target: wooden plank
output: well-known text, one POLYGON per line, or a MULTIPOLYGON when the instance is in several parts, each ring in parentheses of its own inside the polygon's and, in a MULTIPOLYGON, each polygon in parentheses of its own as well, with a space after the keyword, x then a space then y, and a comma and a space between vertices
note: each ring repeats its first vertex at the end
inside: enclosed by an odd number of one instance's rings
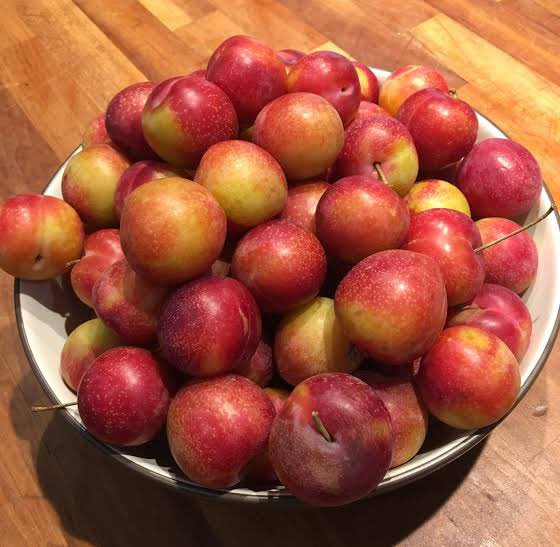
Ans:
POLYGON ((190 23, 192 20, 185 11, 172 0, 138 0, 139 2, 170 30, 173 31, 182 26, 190 23))
POLYGON ((102 0, 75 0, 76 4, 89 18, 132 62, 149 80, 158 81, 174 76, 186 73, 198 67, 203 61, 200 55, 191 49, 149 11, 135 0, 113 0, 109 2, 102 0))
POLYGON ((560 84, 560 69, 556 60, 560 54, 560 42, 558 38, 560 31, 560 19, 546 16, 547 10, 532 2, 494 2, 463 0, 427 0, 431 4, 475 33, 516 58, 555 83, 560 84))
POLYGON ((560 144, 556 140, 560 126, 560 120, 557 114, 560 101, 560 88, 535 72, 519 61, 445 15, 440 14, 412 29, 414 36, 452 69, 469 83, 460 89, 459 96, 493 120, 509 134, 530 149, 538 159, 545 178, 556 196, 560 197, 560 183, 557 176, 560 166, 560 144))

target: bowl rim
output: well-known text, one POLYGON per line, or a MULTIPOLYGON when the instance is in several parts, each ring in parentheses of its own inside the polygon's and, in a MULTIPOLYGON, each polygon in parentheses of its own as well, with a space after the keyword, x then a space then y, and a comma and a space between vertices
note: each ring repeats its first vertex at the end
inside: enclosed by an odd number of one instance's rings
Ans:
MULTIPOLYGON (((386 493, 419 480, 447 465, 470 450, 490 434, 518 405, 541 373, 556 341, 560 327, 560 309, 559 309, 549 338, 541 355, 522 386, 515 402, 506 415, 496 422, 486 427, 472 431, 458 444, 453 445, 430 460, 413 469, 381 482, 375 490, 364 499, 386 493)), ((132 470, 169 488, 193 495, 197 494, 218 500, 253 503, 303 503, 290 494, 274 495, 274 491, 268 490, 266 495, 257 495, 236 491, 218 490, 191 483, 185 482, 159 474, 125 457, 115 448, 96 439, 64 408, 61 415, 83 436, 104 453, 132 470)), ((15 314, 18 331, 24 352, 37 379, 53 404, 57 404, 61 402, 51 388, 36 360, 29 343, 22 315, 20 294, 20 278, 15 278, 13 291, 15 314)), ((60 165, 51 177, 48 184, 43 188, 42 193, 48 190, 57 174, 68 161, 81 147, 81 145, 74 149, 60 165)), ((506 138, 511 140, 510 136, 486 116, 475 110, 477 115, 499 131, 506 138)), ((550 202, 554 205, 554 199, 546 183, 543 178, 543 187, 550 202)), ((554 206, 554 219, 560 232, 560 213, 554 206)))

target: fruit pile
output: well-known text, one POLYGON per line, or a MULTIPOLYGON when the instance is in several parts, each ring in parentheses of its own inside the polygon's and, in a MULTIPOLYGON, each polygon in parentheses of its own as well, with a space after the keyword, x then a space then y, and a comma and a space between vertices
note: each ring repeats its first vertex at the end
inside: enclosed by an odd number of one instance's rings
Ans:
POLYGON ((152 441, 165 429, 173 458, 188 478, 206 487, 227 488, 239 484, 284 484, 297 498, 316 505, 341 505, 369 495, 390 468, 406 463, 422 448, 430 416, 452 427, 469 430, 498 422, 513 406, 520 388, 519 362, 528 348, 533 321, 519 294, 529 286, 537 271, 537 249, 530 235, 520 228, 512 219, 527 213, 539 199, 542 186, 540 167, 528 150, 508 139, 489 139, 476 144, 478 124, 474 110, 450 91, 444 77, 431 67, 407 66, 393 72, 381 85, 368 67, 333 52, 275 51, 256 39, 236 35, 216 49, 205 70, 157 83, 141 82, 121 90, 85 131, 82 149, 69 160, 61 183, 64 200, 40 195, 15 195, 0 207, 0 267, 12 275, 35 281, 69 273, 76 296, 98 316, 80 326, 68 338, 61 354, 61 375, 74 392, 83 424, 95 438, 116 446, 135 446, 152 441))

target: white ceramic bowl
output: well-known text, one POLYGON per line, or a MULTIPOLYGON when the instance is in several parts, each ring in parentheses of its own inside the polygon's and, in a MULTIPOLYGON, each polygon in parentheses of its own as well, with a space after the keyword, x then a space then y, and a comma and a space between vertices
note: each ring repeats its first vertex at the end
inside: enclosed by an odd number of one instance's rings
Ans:
MULTIPOLYGON (((75 396, 65 385, 59 373, 59 359, 62 347, 70 331, 94 313, 78 301, 68 283, 60 279, 45 282, 15 281, 15 307, 17 323, 25 352, 37 377, 54 404, 75 401, 75 396)), ((517 403, 524 396, 542 369, 555 341, 560 322, 560 284, 556 283, 560 276, 560 226, 558 214, 554 214, 530 230, 539 250, 539 268, 536 280, 523 296, 534 320, 532 339, 526 355, 521 364, 521 389, 517 403)), ((172 487, 197 493, 251 502, 295 500, 283 487, 259 491, 241 487, 224 490, 215 490, 202 487, 191 482, 178 470, 164 442, 152 446, 135 449, 120 449, 101 443, 88 434, 83 426, 76 407, 61 410, 70 423, 107 454, 135 470, 172 487)), ((440 468, 469 450, 484 438, 494 426, 470 432, 456 431, 438 424, 431 427, 428 438, 421 451, 413 460, 389 472, 373 494, 382 493, 416 480, 440 468)), ((507 137, 504 133, 483 116, 478 115, 479 124, 478 140, 494 137, 507 137)), ((530 220, 545 212, 551 206, 551 195, 545 186, 538 203, 526 218, 530 220)), ((44 191, 45 194, 61 197, 61 180, 66 161, 55 174, 44 191)), ((380 80, 385 79, 389 72, 373 69, 380 80)))

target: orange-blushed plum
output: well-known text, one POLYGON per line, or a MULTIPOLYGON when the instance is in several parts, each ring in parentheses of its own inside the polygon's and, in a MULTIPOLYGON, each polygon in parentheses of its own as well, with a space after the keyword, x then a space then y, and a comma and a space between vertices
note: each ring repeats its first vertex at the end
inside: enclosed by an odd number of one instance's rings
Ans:
POLYGON ((366 101, 374 103, 377 103, 379 98, 379 83, 375 74, 364 64, 354 60, 352 63, 353 64, 358 75, 361 93, 361 101, 366 101))
POLYGON ((104 271, 117 261, 124 259, 124 255, 121 249, 119 231, 116 229, 101 229, 89 235, 84 242, 84 256, 72 267, 71 276, 71 283, 75 293, 80 300, 89 307, 93 307, 92 298, 93 287, 104 271))
POLYGON ((120 91, 111 99, 106 110, 105 123, 107 132, 112 141, 127 155, 135 159, 154 159, 158 157, 148 144, 145 138, 142 127, 142 113, 149 96, 156 86, 154 82, 141 82, 126 87, 120 91))
POLYGON ((317 297, 308 303, 292 311, 282 318, 276 330, 274 342, 274 356, 278 372, 287 383, 295 385, 308 378, 317 374, 332 372, 340 372, 351 373, 359 367, 364 357, 362 353, 354 347, 343 331, 340 323, 335 314, 334 307, 334 302, 331 298, 317 297))
POLYGON ((254 228, 245 235, 239 243, 234 253, 232 261, 232 275, 248 287, 263 312, 284 313, 311 300, 318 294, 326 275, 326 258, 323 248, 315 235, 300 227, 286 220, 274 220, 254 228))
POLYGON ((353 264, 374 253, 384 250, 400 247, 403 243, 409 228, 410 217, 408 209, 404 201, 396 192, 376 178, 366 175, 357 175, 343 178, 332 184, 320 199, 316 212, 316 220, 317 234, 329 257, 346 263, 353 264))
POLYGON ((276 52, 284 64, 288 73, 291 67, 297 63, 301 58, 305 56, 305 53, 299 50, 291 49, 283 49, 285 50, 280 50, 276 52))
POLYGON ((188 180, 176 177, 159 179, 142 185, 132 192, 127 199, 122 212, 120 231, 123 251, 132 268, 156 284, 173 285, 179 284, 204 274, 219 256, 222 251, 226 237, 227 222, 225 213, 210 192, 200 185, 188 180))
POLYGON ((360 82, 357 72, 350 60, 336 52, 328 51, 316 51, 302 57, 290 70, 288 76, 288 89, 289 93, 305 92, 317 94, 326 99, 337 111, 344 126, 348 125, 354 117, 359 106, 361 93, 360 82))
POLYGON ((129 194, 135 189, 145 183, 162 178, 182 176, 181 171, 167 164, 150 160, 144 160, 132 164, 129 168, 124 171, 119 180, 115 192, 115 205, 117 214, 120 219, 125 201, 129 194))
POLYGON ((342 373, 327 373, 309 378, 296 387, 274 420, 269 438, 269 454, 279 479, 297 498, 310 504, 321 506, 336 506, 350 503, 364 497, 373 491, 386 474, 392 458, 393 434, 389 413, 381 400, 369 386, 358 378, 342 373))
MULTIPOLYGON (((486 270, 486 281, 507 287, 517 293, 523 292, 532 282, 536 275, 538 267, 538 253, 536 245, 530 234, 526 232, 522 232, 482 251, 486 270)), ((508 219, 495 217, 480 219, 475 223, 480 232, 483 244, 487 244, 520 228, 518 224, 508 219)))
POLYGON ((444 92, 449 93, 449 88, 445 79, 438 71, 431 67, 415 65, 407 65, 396 70, 381 84, 379 96, 379 104, 393 116, 397 113, 399 109, 408 97, 420 90, 428 88, 436 88, 444 92))
POLYGON ((475 327, 465 326, 455 326, 444 330, 434 345, 422 360, 419 371, 415 379, 422 398, 431 414, 451 427, 468 430, 487 426, 499 420, 510 410, 518 395, 520 386, 520 375, 518 363, 506 344, 494 335, 475 327))
MULTIPOLYGON (((277 482, 278 478, 271 461, 267 445, 250 463, 247 468, 246 475, 246 480, 251 483, 266 484, 277 482)), ((267 387, 264 391, 271 401, 274 407, 276 415, 282 409, 290 394, 287 390, 267 387)))
POLYGON ((374 115, 383 115, 391 118, 390 114, 377 104, 372 102, 362 100, 359 106, 353 121, 369 116, 374 115))
POLYGON ((139 345, 148 345, 155 342, 158 322, 164 302, 168 293, 168 289, 151 283, 132 270, 124 258, 109 267, 99 278, 93 289, 93 308, 100 319, 110 328, 130 344, 139 345))
POLYGON ((445 323, 447 311, 447 300, 443 276, 436 262, 426 255, 406 250, 390 250, 377 253, 359 262, 342 280, 335 293, 335 312, 346 334, 353 343, 376 360, 395 365, 410 363, 427 351, 439 336, 445 323))
POLYGON ((402 378, 391 378, 369 371, 358 371, 355 375, 369 385, 381 399, 385 405, 390 415, 394 437, 393 454, 390 468, 394 468, 412 459, 419 451, 426 437, 428 426, 428 411, 411 380, 402 378))
POLYGON ((460 190, 456 186, 446 181, 434 179, 428 179, 415 183, 405 197, 405 201, 409 209, 410 213, 418 213, 429 209, 440 208, 457 210, 470 217, 470 208, 467 200, 460 190))
POLYGON ((441 236, 446 237, 461 237, 467 239, 474 249, 482 245, 482 239, 479 231, 474 221, 465 214, 455 210, 442 208, 436 208, 417 213, 411 215, 410 226, 406 239, 407 242, 417 239, 433 239, 441 236))
POLYGON ((314 180, 309 180, 295 186, 290 187, 288 194, 286 203, 281 213, 280 218, 288 220, 301 227, 313 233, 316 233, 316 211, 317 205, 322 196, 329 187, 328 183, 319 179, 314 180))
POLYGON ((364 117, 352 123, 347 129, 342 150, 333 168, 333 180, 353 175, 367 175, 379 178, 376 166, 382 170, 389 186, 402 197, 406 195, 414 183, 418 173, 418 158, 412 138, 405 126, 393 118, 383 115, 364 117))
POLYGON ((436 171, 462 159, 472 148, 476 142, 478 127, 478 120, 475 112, 470 105, 459 99, 454 95, 435 88, 427 88, 413 94, 405 101, 396 114, 396 118, 404 124, 412 135, 418 153, 420 169, 424 171, 436 171))
POLYGON ((105 112, 102 112, 95 117, 87 126, 82 138, 82 147, 86 148, 93 145, 100 144, 113 144, 107 132, 105 124, 105 112))
POLYGON ((98 144, 89 147, 79 152, 70 158, 64 172, 61 185, 63 198, 76 210, 84 223, 100 228, 118 226, 118 219, 115 206, 115 192, 119 179, 130 164, 127 158, 110 145, 106 144, 98 144))
POLYGON ((30 280, 45 280, 66 272, 68 263, 80 258, 84 241, 84 232, 82 223, 76 211, 64 201, 54 197, 30 194, 20 194, 8 198, 5 202, 0 204, 0 268, 12 276, 30 280))
POLYGON ((234 368, 234 373, 245 377, 251 380, 261 387, 266 387, 272 379, 274 372, 274 366, 271 346, 267 342, 260 340, 256 350, 251 357, 234 368))
POLYGON ((468 199, 474 218, 491 217, 513 217, 527 213, 538 200, 542 189, 542 173, 536 160, 530 152, 520 144, 508 139, 493 138, 486 139, 475 145, 459 166, 455 183, 468 199))
POLYGON ((516 293, 505 287, 494 284, 486 283, 471 302, 466 305, 463 309, 459 308, 447 321, 447 326, 465 325, 476 327, 489 332, 497 336, 508 346, 518 361, 522 359, 528 348, 532 331, 532 320, 529 310, 523 301, 516 293))
POLYGON ((235 234, 242 233, 255 226, 273 218, 281 212, 285 204, 288 192, 286 178, 278 162, 264 149, 252 143, 241 140, 232 140, 214 144, 204 155, 198 167, 194 180, 209 190, 224 210, 228 219, 228 230, 235 234))
POLYGON ((204 486, 216 488, 225 488, 233 486, 242 480, 251 461, 265 449, 271 425, 275 415, 275 408, 269 396, 251 380, 235 374, 229 374, 210 378, 192 380, 180 389, 170 405, 167 422, 167 435, 171 452, 180 469, 193 481, 204 486))
POLYGON ((289 180, 302 180, 321 175, 334 163, 342 148, 344 141, 344 129, 339 115, 332 105, 322 97, 311 93, 290 93, 274 100, 264 107, 256 119, 253 130, 253 142, 266 150, 278 161, 289 180))
POLYGON ((446 290, 448 306, 454 306, 465 303, 475 297, 482 287, 486 273, 484 261, 480 253, 476 253, 468 239, 461 237, 439 235, 429 238, 421 238, 410 241, 404 245, 403 249, 424 254, 432 258, 438 265, 443 276, 446 290))
POLYGON ((207 149, 215 143, 236 138, 238 133, 238 122, 234 107, 228 97, 218 86, 198 76, 183 76, 169 79, 159 84, 153 91, 147 101, 142 114, 142 126, 145 137, 151 148, 168 163, 180 168, 194 169, 207 149))
POLYGON ((108 350, 126 344, 123 340, 103 323, 98 317, 80 325, 69 335, 62 349, 60 360, 60 366, 61 374, 67 386, 76 393, 82 377, 98 356, 108 350))
POLYGON ((84 374, 78 389, 78 411, 87 431, 101 441, 118 446, 139 446, 155 438, 165 426, 168 408, 177 387, 177 377, 175 371, 166 363, 158 359, 147 350, 133 347, 119 347, 107 351, 98 357, 84 374))
POLYGON ((286 70, 284 64, 274 50, 259 40, 252 37, 238 35, 226 39, 214 52, 209 60, 206 72, 206 78, 221 88, 231 100, 235 108, 240 123, 252 123, 265 105, 287 91, 286 70))
POLYGON ((158 326, 158 341, 163 357, 179 370, 193 376, 208 376, 230 372, 253 356, 258 346, 262 329, 260 312, 254 299, 248 289, 233 278, 204 277, 183 285, 172 294, 165 304, 158 326))

